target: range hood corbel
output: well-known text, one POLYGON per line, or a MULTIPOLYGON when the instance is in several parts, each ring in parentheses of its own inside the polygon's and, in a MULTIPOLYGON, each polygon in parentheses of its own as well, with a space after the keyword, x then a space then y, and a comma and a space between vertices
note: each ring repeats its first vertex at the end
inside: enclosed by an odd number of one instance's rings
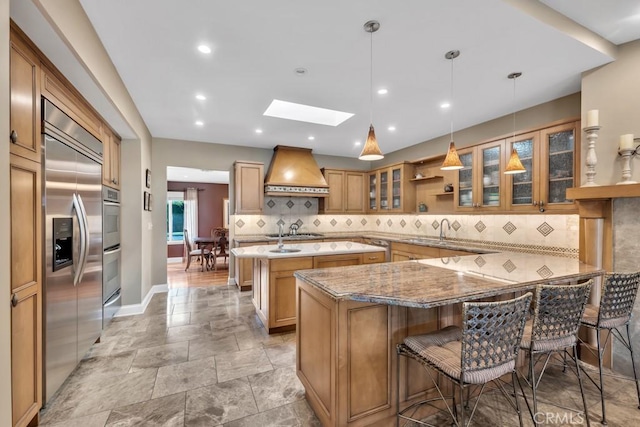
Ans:
POLYGON ((316 162, 311 153, 311 149, 292 147, 279 145, 274 148, 274 153, 265 180, 265 195, 270 196, 324 197, 328 197, 329 193, 329 187, 316 162))

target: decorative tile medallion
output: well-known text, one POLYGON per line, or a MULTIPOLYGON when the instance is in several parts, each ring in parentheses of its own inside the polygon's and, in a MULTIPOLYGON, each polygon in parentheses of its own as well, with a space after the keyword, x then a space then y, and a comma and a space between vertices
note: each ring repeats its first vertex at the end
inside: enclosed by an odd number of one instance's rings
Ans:
POLYGON ((295 207, 295 203, 293 201, 290 200, 285 204, 291 209, 294 205, 295 207))
POLYGON ((268 203, 267 201, 267 205, 269 208, 273 208, 276 204, 272 199, 269 199, 268 203))
POLYGON ((543 222, 539 227, 538 225, 537 229, 542 235, 546 237, 547 236, 554 231, 554 228, 547 223, 548 222, 543 222))
POLYGON ((381 220, 379 219, 376 220, 376 225, 379 226, 380 226, 381 222, 381 220))
POLYGON ((405 227, 407 223, 406 222, 403 218, 400 222, 401 227, 405 228, 403 227, 405 227))
POLYGON ((334 250, 336 249, 337 245, 335 242, 333 242, 330 244, 330 248, 334 250))
POLYGON ((456 220, 455 219, 451 226, 455 231, 457 231, 461 228, 461 224, 456 220))
POLYGON ((365 226, 367 224, 367 220, 363 218, 362 217, 361 221, 360 221, 363 226, 365 226))
POLYGON ((553 275, 553 273, 548 266, 544 265, 544 266, 538 269, 537 272, 542 278, 547 278, 553 275))
POLYGON ((434 220, 431 224, 435 231, 436 230, 439 228, 439 224, 437 220, 434 220))
POLYGON ((336 224, 337 226, 337 222, 334 217, 330 222, 331 225, 335 227, 336 224))
POLYGON ((486 260, 481 256, 478 256, 478 257, 474 259, 475 264, 479 267, 481 268, 486 264, 486 260))
POLYGON ((285 221, 283 219, 279 219, 276 224, 280 226, 280 225, 284 226, 285 225, 285 221))
POLYGON ((423 225, 422 224, 420 220, 416 220, 414 224, 416 228, 420 229, 419 228, 423 225))
POLYGON ((474 227, 475 227, 476 230, 481 233, 486 229, 486 226, 481 220, 477 222, 474 227))
POLYGON ((353 222, 349 217, 346 221, 346 225, 349 226, 351 226, 353 222))
POLYGON ((307 209, 311 208, 311 207, 313 204, 309 201, 307 200, 304 205, 307 209))
POLYGON ((260 218, 257 222, 258 227, 262 228, 267 223, 261 219, 260 218))
POLYGON ((238 228, 242 228, 245 224, 243 220, 242 219, 238 219, 238 221, 236 221, 236 225, 238 228))
POLYGON ((514 271, 517 267, 516 266, 511 260, 508 260, 502 265, 505 270, 510 273, 514 271))
POLYGON ((318 219, 315 219, 313 223, 317 228, 321 223, 322 222, 318 219))
POLYGON ((300 219, 298 219, 295 223, 300 227, 302 227, 304 224, 304 222, 300 219))
POLYGON ((390 219, 387 220, 387 224, 390 228, 393 224, 393 221, 390 219))
POLYGON ((511 235, 517 228, 512 222, 508 221, 502 228, 507 234, 511 235))

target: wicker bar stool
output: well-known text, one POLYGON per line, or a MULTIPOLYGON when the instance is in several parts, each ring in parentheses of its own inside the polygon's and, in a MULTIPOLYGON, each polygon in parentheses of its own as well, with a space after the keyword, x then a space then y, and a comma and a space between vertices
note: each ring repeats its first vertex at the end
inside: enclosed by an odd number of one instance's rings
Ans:
POLYGON ((566 370, 566 358, 567 354, 574 361, 583 403, 583 412, 588 426, 590 426, 588 411, 577 355, 577 334, 586 305, 593 280, 577 285, 538 285, 534 299, 534 317, 526 323, 520 348, 529 354, 529 366, 527 382, 532 390, 532 406, 525 395, 525 400, 534 424, 538 426, 538 407, 537 390, 551 357, 555 353, 563 353, 563 366, 566 370), (544 357, 544 363, 537 379, 535 372, 536 360, 544 357), (570 355, 567 349, 573 349, 570 355))
POLYGON ((522 415, 515 388, 516 380, 515 364, 523 332, 526 314, 533 295, 529 292, 523 296, 507 301, 463 303, 462 317, 463 323, 462 328, 450 326, 431 333, 407 337, 397 348, 397 369, 399 373, 400 356, 412 358, 424 366, 434 384, 439 396, 421 401, 401 410, 399 404, 399 380, 397 386, 397 425, 403 419, 423 425, 432 425, 413 417, 422 405, 430 405, 435 407, 432 402, 442 399, 448 412, 456 426, 466 426, 472 419, 483 391, 489 382, 495 382, 504 396, 517 413, 522 427, 522 415), (451 380, 459 388, 460 406, 459 411, 456 404, 455 389, 451 396, 444 396, 435 377, 428 368, 432 368, 451 380), (465 422, 465 408, 469 406, 463 395, 466 388, 468 398, 470 386, 477 386, 480 391, 467 422, 465 422), (507 391, 499 378, 507 374, 512 374, 513 395, 507 391), (450 407, 448 400, 453 401, 450 407))
POLYGON ((585 373, 591 382, 599 389, 601 398, 602 417, 601 424, 607 425, 605 406, 602 361, 603 355, 610 338, 613 335, 630 351, 632 366, 638 399, 638 406, 640 410, 640 386, 635 365, 629 325, 636 297, 640 283, 640 272, 633 273, 610 273, 606 275, 602 289, 599 307, 588 304, 580 325, 596 330, 597 350, 599 369, 599 384, 585 370, 585 373), (609 330, 604 343, 601 343, 600 331, 609 330), (626 340, 618 328, 626 326, 626 340))

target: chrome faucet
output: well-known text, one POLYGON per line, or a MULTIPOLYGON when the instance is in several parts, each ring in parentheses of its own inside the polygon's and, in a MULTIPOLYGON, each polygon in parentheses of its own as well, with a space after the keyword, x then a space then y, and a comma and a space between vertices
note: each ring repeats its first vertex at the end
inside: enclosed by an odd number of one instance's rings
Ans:
POLYGON ((444 237, 445 238, 443 225, 446 220, 448 226, 448 230, 452 229, 448 219, 447 218, 443 218, 440 223, 440 230, 439 241, 442 243, 444 241, 444 237))
POLYGON ((278 245, 278 249, 282 249, 283 247, 283 232, 284 224, 281 222, 279 222, 278 225, 279 233, 277 247, 278 245))

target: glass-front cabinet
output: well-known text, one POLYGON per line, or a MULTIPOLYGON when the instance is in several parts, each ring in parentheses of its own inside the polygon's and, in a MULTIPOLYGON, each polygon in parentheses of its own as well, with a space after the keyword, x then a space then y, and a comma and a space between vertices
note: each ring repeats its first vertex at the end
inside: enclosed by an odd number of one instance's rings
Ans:
POLYGON ((415 191, 410 187, 411 169, 410 163, 401 163, 376 170, 369 173, 369 184, 368 188, 369 194, 368 200, 369 200, 368 208, 369 212, 410 212, 415 210, 415 191))
POLYGON ((375 170, 374 172, 369 173, 369 194, 368 201, 369 199, 368 210, 371 211, 378 211, 378 200, 377 202, 378 196, 378 174, 375 170))
POLYGON ((459 150, 459 156, 464 168, 458 171, 457 182, 457 193, 455 211, 497 210, 504 208, 504 199, 501 192, 504 187, 503 171, 504 167, 502 162, 504 147, 504 140, 499 140, 467 149, 459 150))
POLYGON ((505 162, 508 162, 511 154, 511 150, 515 148, 521 161, 527 172, 507 176, 507 209, 514 211, 531 211, 537 209, 538 203, 540 199, 539 182, 538 176, 539 176, 540 159, 539 150, 540 145, 539 132, 532 132, 525 134, 516 136, 515 139, 511 138, 507 139, 507 149, 505 153, 505 162))

